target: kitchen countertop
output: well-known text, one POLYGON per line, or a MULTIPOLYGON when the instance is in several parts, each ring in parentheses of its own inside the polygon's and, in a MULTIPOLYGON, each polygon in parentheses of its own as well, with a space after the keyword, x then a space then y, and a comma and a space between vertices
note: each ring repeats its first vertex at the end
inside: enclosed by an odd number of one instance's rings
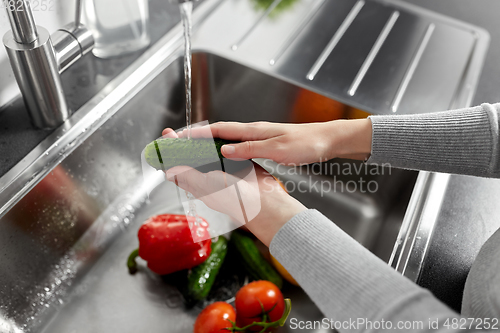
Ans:
MULTIPOLYGON (((474 260, 481 247, 494 231, 500 228, 500 208, 497 201, 500 196, 500 180, 452 175, 448 184, 443 202, 438 215, 437 222, 418 283, 432 291, 436 296, 456 310, 460 310, 463 289, 467 275, 474 260)), ((407 0, 405 1, 478 26, 487 29, 491 36, 490 44, 473 102, 474 105, 499 102, 500 70, 500 21, 497 16, 500 11, 500 2, 496 0, 479 0, 475 1, 465 0, 407 0)))

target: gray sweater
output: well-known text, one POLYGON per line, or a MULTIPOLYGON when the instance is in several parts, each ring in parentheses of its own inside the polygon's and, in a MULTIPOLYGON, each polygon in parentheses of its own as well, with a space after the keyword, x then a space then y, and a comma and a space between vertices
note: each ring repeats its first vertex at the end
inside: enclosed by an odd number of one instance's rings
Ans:
MULTIPOLYGON (((482 248, 469 274, 465 288, 461 317, 438 300, 428 291, 418 286, 402 276, 354 240, 318 211, 308 210, 295 216, 282 227, 271 242, 270 251, 296 279, 329 320, 328 327, 335 327, 341 332, 424 332, 428 331, 465 332, 476 332, 475 324, 479 324, 477 332, 488 331, 488 322, 492 331, 500 331, 500 233, 499 229, 482 248), (484 319, 473 322, 465 320, 471 317, 484 319)), ((368 163, 390 163, 395 167, 491 177, 500 177, 499 129, 500 105, 483 104, 477 107, 423 115, 383 116, 371 117, 373 128, 372 153, 368 163)))

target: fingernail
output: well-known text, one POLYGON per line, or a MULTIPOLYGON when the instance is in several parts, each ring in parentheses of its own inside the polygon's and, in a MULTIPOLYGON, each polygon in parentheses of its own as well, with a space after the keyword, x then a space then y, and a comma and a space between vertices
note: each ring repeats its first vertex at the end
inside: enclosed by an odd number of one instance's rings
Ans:
POLYGON ((230 155, 235 153, 235 147, 231 145, 224 145, 222 148, 222 149, 224 153, 225 154, 230 155))

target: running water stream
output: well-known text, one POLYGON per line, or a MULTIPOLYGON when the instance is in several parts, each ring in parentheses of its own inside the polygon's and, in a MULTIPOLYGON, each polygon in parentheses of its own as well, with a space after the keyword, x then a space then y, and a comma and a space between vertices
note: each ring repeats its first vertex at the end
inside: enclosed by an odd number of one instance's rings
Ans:
POLYGON ((184 55, 184 65, 185 83, 186 105, 186 123, 187 127, 188 139, 191 139, 192 113, 192 97, 191 93, 192 71, 191 39, 192 21, 192 13, 193 5, 192 1, 188 1, 180 4, 180 9, 184 31, 185 50, 184 55))
MULTIPOLYGON (((192 16, 193 4, 191 0, 180 4, 180 9, 182 21, 184 29, 185 48, 184 57, 185 90, 186 100, 186 124, 188 139, 191 139, 192 115, 192 96, 191 92, 192 72, 191 38, 192 22, 192 16)), ((196 231, 192 235, 195 242, 204 240, 199 238, 203 235, 203 231, 200 227, 202 221, 198 214, 197 215, 196 205, 194 201, 195 197, 190 193, 186 191, 189 206, 188 208, 187 215, 195 218, 194 226, 190 226, 192 231, 196 231)))

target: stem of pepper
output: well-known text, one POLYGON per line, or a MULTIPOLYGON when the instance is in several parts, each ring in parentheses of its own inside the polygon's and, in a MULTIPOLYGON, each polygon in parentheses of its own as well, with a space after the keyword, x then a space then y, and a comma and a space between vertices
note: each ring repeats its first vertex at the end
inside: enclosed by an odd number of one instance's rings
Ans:
POLYGON ((134 274, 137 272, 137 264, 135 260, 139 255, 139 249, 137 249, 133 251, 132 252, 129 256, 127 262, 127 266, 129 270, 129 273, 133 275, 134 274))
POLYGON ((235 323, 229 320, 233 327, 222 329, 231 332, 244 332, 250 328, 257 326, 261 326, 262 330, 258 333, 264 333, 270 328, 281 326, 285 326, 284 325, 291 311, 291 299, 285 299, 285 309, 283 314, 281 318, 277 321, 268 323, 264 321, 262 322, 255 322, 244 327, 237 327, 235 323))

